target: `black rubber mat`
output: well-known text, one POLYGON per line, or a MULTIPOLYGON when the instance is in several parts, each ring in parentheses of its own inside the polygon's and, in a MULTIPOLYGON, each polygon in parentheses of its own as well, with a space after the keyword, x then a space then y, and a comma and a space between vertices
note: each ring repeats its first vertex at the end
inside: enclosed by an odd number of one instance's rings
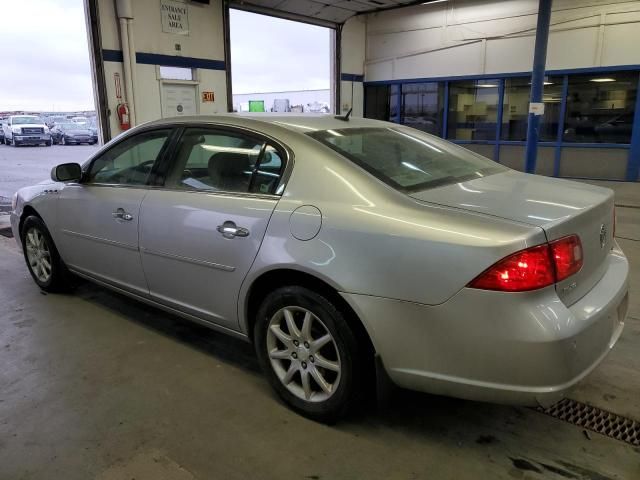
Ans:
POLYGON ((1 235, 8 238, 13 238, 13 233, 10 227, 5 227, 7 228, 0 228, 0 235, 1 235))

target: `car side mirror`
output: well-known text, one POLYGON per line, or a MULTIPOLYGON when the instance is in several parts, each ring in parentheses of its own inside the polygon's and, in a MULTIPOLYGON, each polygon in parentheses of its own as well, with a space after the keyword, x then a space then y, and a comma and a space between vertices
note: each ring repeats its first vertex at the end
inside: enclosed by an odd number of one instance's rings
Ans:
POLYGON ((82 176, 82 169, 80 165, 76 163, 66 163, 54 167, 51 172, 51 179, 57 182, 61 182, 80 181, 82 176))

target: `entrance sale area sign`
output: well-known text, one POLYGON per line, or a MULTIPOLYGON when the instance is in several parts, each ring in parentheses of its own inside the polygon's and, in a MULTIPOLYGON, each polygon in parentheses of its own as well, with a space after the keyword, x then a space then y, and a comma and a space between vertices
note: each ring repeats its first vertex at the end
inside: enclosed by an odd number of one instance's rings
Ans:
POLYGON ((189 35, 188 8, 186 4, 180 2, 169 0, 161 0, 160 4, 163 32, 182 35, 189 35))

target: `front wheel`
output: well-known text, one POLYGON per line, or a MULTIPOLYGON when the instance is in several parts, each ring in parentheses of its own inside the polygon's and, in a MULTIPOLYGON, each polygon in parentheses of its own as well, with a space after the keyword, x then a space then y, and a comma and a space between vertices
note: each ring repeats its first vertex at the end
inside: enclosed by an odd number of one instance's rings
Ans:
POLYGON ((24 221, 21 232, 21 238, 24 255, 29 271, 35 282, 41 289, 50 292, 56 292, 66 290, 68 286, 68 271, 58 252, 47 228, 43 221, 38 216, 29 216, 24 221))
POLYGON ((328 423, 334 422, 345 414, 355 402, 358 393, 363 391, 359 386, 363 380, 362 359, 355 336, 344 316, 329 299, 304 287, 286 286, 275 290, 265 298, 258 311, 254 332, 255 347, 259 361, 271 385, 286 403, 301 414, 315 420, 328 423))

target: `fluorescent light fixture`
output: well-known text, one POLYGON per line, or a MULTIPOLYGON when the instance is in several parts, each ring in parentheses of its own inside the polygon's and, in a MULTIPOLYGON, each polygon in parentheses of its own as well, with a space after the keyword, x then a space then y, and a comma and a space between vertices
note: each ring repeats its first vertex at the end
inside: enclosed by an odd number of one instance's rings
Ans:
POLYGON ((615 82, 616 80, 617 79, 606 77, 602 78, 598 78, 590 79, 591 82, 601 83, 610 82, 615 82))
POLYGON ((442 3, 447 1, 449 0, 434 0, 427 2, 423 2, 422 5, 427 5, 431 4, 442 3))
POLYGON ((496 84, 477 84, 477 87, 482 88, 496 88, 499 86, 496 84))

